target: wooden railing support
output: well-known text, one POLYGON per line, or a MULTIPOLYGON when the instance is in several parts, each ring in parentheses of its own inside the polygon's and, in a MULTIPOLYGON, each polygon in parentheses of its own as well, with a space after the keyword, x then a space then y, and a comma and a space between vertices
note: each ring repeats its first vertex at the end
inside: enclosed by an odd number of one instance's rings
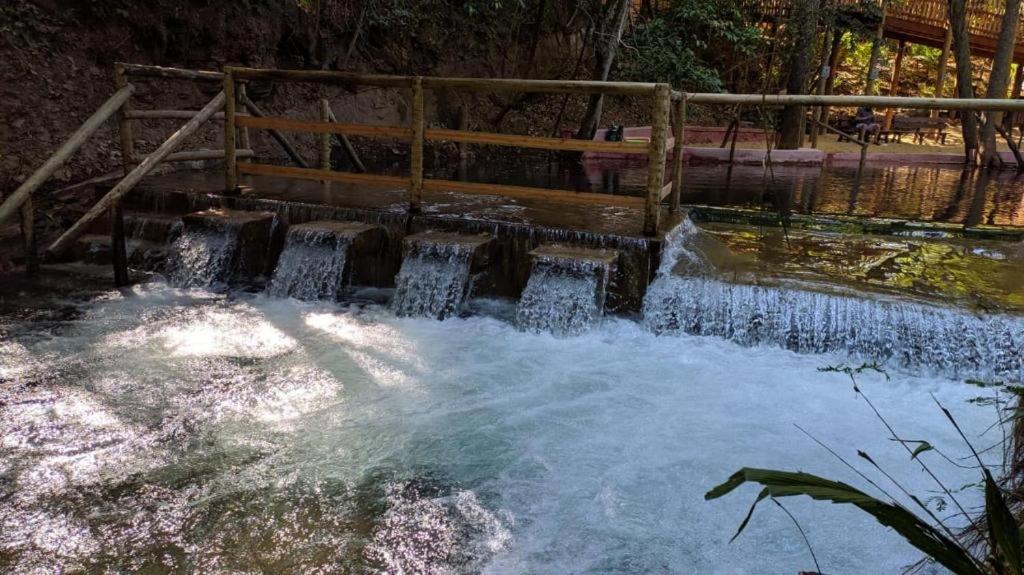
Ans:
POLYGON ((667 84, 657 84, 654 89, 654 94, 652 112, 652 123, 649 150, 649 167, 647 181, 647 192, 644 207, 644 213, 643 234, 649 236, 656 236, 659 230, 659 223, 661 199, 666 161, 665 157, 671 101, 671 87, 667 84))
POLYGON ((236 149, 236 95, 234 77, 229 73, 225 73, 223 80, 224 114, 225 112, 224 137, 225 190, 229 193, 233 193, 238 188, 238 179, 236 149))
POLYGON ((98 130, 127 100, 135 88, 130 84, 119 90, 104 103, 93 115, 88 118, 54 154, 9 196, 0 206, 0 224, 16 212, 31 194, 42 184, 82 146, 94 132, 98 130))
MULTIPOLYGON (((118 116, 118 125, 119 137, 123 168, 124 174, 127 174, 133 166, 135 153, 132 123, 129 119, 128 115, 131 111, 130 99, 125 101, 120 110, 118 116)), ((119 63, 115 65, 115 87, 118 91, 128 85, 124 64, 119 63)))
POLYGON ((144 176, 182 144, 219 110, 225 106, 225 92, 220 92, 198 114, 172 135, 151 154, 147 157, 116 185, 68 230, 47 248, 47 252, 55 256, 63 254, 79 236, 83 234, 91 224, 108 210, 112 203, 128 193, 144 176))
MULTIPOLYGON (((323 133, 319 135, 320 170, 331 170, 331 134, 327 133, 323 133)), ((326 98, 321 98, 320 103, 320 120, 325 123, 330 123, 331 112, 329 100, 326 98)), ((326 179, 323 183, 327 183, 326 179)))
POLYGON ((33 203, 30 196, 23 203, 20 208, 21 220, 21 228, 25 257, 25 267, 28 275, 34 275, 39 271, 39 267, 36 237, 34 231, 34 216, 33 203))
MULTIPOLYGON (((345 152, 353 167, 357 173, 366 173, 367 170, 352 143, 345 134, 334 134, 340 141, 345 152)), ((338 121, 333 111, 330 111, 329 118, 330 122, 337 123, 338 121)))
MULTIPOLYGON (((268 129, 268 131, 289 156, 296 165, 305 168, 310 167, 305 160, 298 152, 284 134, 275 129, 268 129)), ((253 118, 266 118, 265 114, 246 94, 242 94, 242 101, 253 118)))
MULTIPOLYGON (((239 131, 239 147, 248 150, 252 150, 249 128, 247 127, 242 127, 239 131)), ((237 92, 236 107, 240 104, 245 111, 248 112, 248 108, 244 103, 246 96, 246 84, 242 83, 237 85, 237 92)), ((247 157, 245 161, 252 161, 247 157)), ((236 119, 239 115, 236 110, 236 119)), ((236 157, 241 158, 237 153, 236 152, 236 157)))
POLYGON ((411 128, 412 132, 411 153, 409 203, 410 212, 419 212, 421 208, 423 184, 424 124, 424 100, 422 79, 416 76, 412 83, 412 111, 411 128))
POLYGON ((671 213, 679 212, 683 179, 683 163, 685 132, 685 126, 687 111, 686 95, 675 102, 674 140, 673 157, 672 188, 669 205, 671 213))

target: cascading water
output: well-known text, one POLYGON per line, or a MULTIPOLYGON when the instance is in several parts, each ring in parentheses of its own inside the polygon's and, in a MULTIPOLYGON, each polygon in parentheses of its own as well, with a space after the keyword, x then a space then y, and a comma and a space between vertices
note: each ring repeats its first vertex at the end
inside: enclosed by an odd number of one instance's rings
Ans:
POLYGON ((458 314, 472 287, 471 269, 477 244, 440 240, 436 241, 420 241, 412 243, 402 263, 396 282, 395 294, 391 304, 392 309, 397 315, 431 317, 442 319, 458 314))
POLYGON ((320 300, 335 301, 343 287, 345 269, 352 240, 351 236, 332 233, 328 230, 294 227, 289 229, 284 250, 281 255, 272 280, 268 288, 270 295, 277 297, 292 297, 303 300, 320 300))
POLYGON ((169 276, 170 283, 178 287, 209 287, 215 284, 226 282, 229 278, 238 242, 238 228, 228 227, 221 229, 198 227, 187 227, 172 245, 172 257, 169 276))
POLYGON ((516 312, 516 323, 522 329, 538 332, 550 332, 560 335, 573 335, 583 333, 593 326, 603 315, 606 291, 612 270, 612 263, 609 259, 578 257, 554 254, 537 254, 527 285, 522 294, 516 312))
POLYGON ((703 233, 688 220, 666 240, 665 252, 656 280, 652 283, 644 300, 644 322, 647 328, 657 333, 681 331, 690 334, 719 336, 744 345, 769 344, 801 353, 845 352, 860 360, 884 362, 960 377, 993 378, 1020 381, 1024 376, 1024 319, 1002 315, 978 316, 954 309, 906 301, 851 297, 806 290, 733 283, 714 278, 715 270, 701 246, 703 233))

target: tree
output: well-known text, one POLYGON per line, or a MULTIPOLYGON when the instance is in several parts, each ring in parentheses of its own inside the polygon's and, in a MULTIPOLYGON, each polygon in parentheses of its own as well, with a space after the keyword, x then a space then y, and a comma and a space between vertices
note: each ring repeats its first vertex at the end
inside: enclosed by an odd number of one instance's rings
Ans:
MULTIPOLYGON (((807 90, 807 80, 818 18, 820 0, 793 0, 790 21, 792 33, 786 90, 788 94, 805 94, 807 90)), ((800 106, 787 106, 782 110, 780 135, 778 149, 797 149, 803 141, 803 128, 804 108, 800 106)))
MULTIPOLYGON (((603 4, 598 0, 593 0, 601 9, 600 15, 593 31, 594 39, 594 63, 593 80, 607 81, 621 40, 631 3, 631 0, 606 0, 603 4)), ((592 139, 596 133, 601 119, 604 98, 603 94, 593 94, 590 99, 576 137, 580 139, 592 139)))
MULTIPOLYGON (((992 69, 990 73, 986 94, 986 98, 993 99, 1005 98, 1009 87, 1010 73, 1018 26, 1021 0, 1006 0, 1005 9, 997 42, 992 69)), ((1002 112, 996 111, 989 111, 985 113, 981 133, 982 157, 980 163, 982 167, 994 167, 1001 162, 998 155, 996 144, 996 126, 1002 119, 1002 112)))
MULTIPOLYGON (((974 98, 974 91, 972 83, 971 59, 968 34, 966 24, 967 20, 965 0, 948 0, 949 17, 952 34, 956 68, 958 97, 967 99, 974 98)), ((972 113, 965 113, 962 118, 962 126, 965 154, 968 163, 973 163, 978 147, 977 121, 972 113)))

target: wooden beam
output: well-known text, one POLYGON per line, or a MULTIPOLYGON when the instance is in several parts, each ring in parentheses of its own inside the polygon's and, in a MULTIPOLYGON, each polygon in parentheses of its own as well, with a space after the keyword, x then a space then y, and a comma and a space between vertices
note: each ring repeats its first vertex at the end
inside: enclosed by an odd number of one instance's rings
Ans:
MULTIPOLYGON (((308 167, 308 164, 295 148, 287 137, 279 131, 272 128, 268 130, 271 135, 285 151, 295 164, 303 168, 308 167)), ((266 118, 265 114, 244 92, 241 96, 243 103, 253 117, 258 118, 266 118)), ((246 122, 253 119, 252 117, 236 117, 236 125, 247 127, 246 122)))
POLYGON ((685 132, 685 125, 687 113, 687 99, 679 99, 675 104, 674 142, 673 157, 672 192, 670 203, 670 210, 673 214, 679 211, 682 187, 683 171, 683 163, 685 132))
MULTIPOLYGON (((333 134, 338 139, 339 139, 346 154, 355 169, 356 172, 361 173, 366 173, 367 170, 352 143, 345 134, 333 134)), ((332 122, 337 123, 338 121, 332 110, 329 119, 332 122)))
POLYGON ((224 74, 216 71, 200 71, 169 67, 123 63, 117 63, 116 65, 121 67, 127 75, 145 77, 156 77, 172 79, 176 79, 200 81, 222 82, 224 74))
POLYGON ((128 193, 144 176, 182 144, 217 111, 225 106, 225 93, 221 92, 204 107, 202 111, 171 136, 154 152, 145 159, 117 184, 68 230, 48 247, 48 253, 57 256, 63 254, 88 228, 91 224, 108 210, 112 203, 128 193))
POLYGON ((421 78, 417 77, 413 80, 412 89, 411 145, 410 162, 409 207, 411 212, 415 213, 420 211, 422 201, 423 181, 423 165, 425 120, 423 87, 421 78))
POLYGON ((431 179, 424 179, 424 189, 430 191, 444 191, 480 195, 502 196, 520 199, 552 201, 560 203, 641 208, 644 204, 644 199, 639 197, 560 190, 481 183, 431 179))
POLYGON ((236 107, 237 97, 233 75, 229 73, 224 75, 223 80, 224 110, 226 119, 223 138, 224 150, 225 190, 230 193, 234 193, 238 186, 238 179, 236 150, 237 146, 236 141, 236 107))
POLYGON ((665 157, 671 101, 671 90, 669 84, 658 84, 654 91, 652 114, 652 123, 649 147, 649 153, 647 183, 647 193, 644 208, 644 214, 643 233, 648 236, 653 236, 658 233, 661 201, 664 184, 665 157))
POLYGON ((405 177, 358 173, 307 168, 302 168, 255 163, 239 164, 239 172, 243 174, 278 177, 315 181, 327 181, 380 186, 398 189, 406 189, 409 183, 409 179, 405 177))
POLYGON ((94 133, 123 105, 134 91, 134 87, 130 84, 118 90, 77 129, 59 149, 50 156, 44 164, 40 167, 0 204, 0 225, 17 211, 25 200, 81 147, 88 139, 94 133))
POLYGON ((365 136, 390 137, 403 140, 409 140, 413 137, 411 128, 400 126, 387 126, 295 120, 277 117, 263 117, 262 112, 250 117, 237 117, 237 125, 253 128, 268 129, 314 133, 343 134, 365 136))
POLYGON ((425 135, 427 140, 443 140, 457 142, 551 150, 604 152, 642 155, 648 153, 648 146, 644 143, 615 142, 592 140, 581 140, 570 138, 553 138, 444 129, 427 129, 425 135))

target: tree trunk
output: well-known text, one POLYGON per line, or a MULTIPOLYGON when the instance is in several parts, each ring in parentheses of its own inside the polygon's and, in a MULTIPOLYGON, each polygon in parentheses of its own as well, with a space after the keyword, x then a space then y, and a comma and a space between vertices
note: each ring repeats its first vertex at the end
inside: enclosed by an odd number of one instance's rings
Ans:
POLYGON ((883 4, 883 9, 880 22, 879 22, 873 42, 869 58, 868 71, 865 86, 865 95, 871 96, 875 95, 875 88, 879 74, 878 65, 882 45, 884 41, 884 28, 886 17, 885 8, 883 4))
MULTIPOLYGON (((959 98, 974 98, 972 79, 969 39, 966 26, 966 0, 948 0, 949 17, 952 34, 954 58, 956 63, 957 93, 959 98)), ((969 164, 974 162, 978 147, 977 123, 973 112, 968 112, 961 114, 961 118, 966 159, 969 164)))
MULTIPOLYGON (((986 98, 995 99, 1001 99, 1006 98, 1009 85, 1011 66, 1019 19, 1021 0, 1006 0, 1004 13, 986 93, 986 98)), ((981 131, 982 158, 980 163, 982 167, 997 167, 1001 165, 996 142, 996 126, 1002 119, 1002 111, 987 111, 984 116, 984 121, 981 131)))
MULTIPOLYGON (((842 60, 843 56, 844 47, 842 42, 844 37, 844 31, 838 28, 833 35, 832 42, 830 49, 828 65, 830 73, 826 80, 824 94, 832 94, 834 88, 837 69, 842 60)), ((822 122, 827 124, 830 112, 828 106, 822 106, 820 116, 822 122)))
MULTIPOLYGON (((790 19, 790 26, 792 33, 786 90, 788 94, 807 94, 807 79, 818 17, 819 0, 795 0, 792 5, 792 11, 790 19)), ((787 106, 782 110, 780 135, 778 149, 798 149, 802 143, 804 108, 800 106, 787 106)))
MULTIPOLYGON (((594 66, 593 80, 602 81, 607 81, 617 52, 627 18, 631 0, 607 0, 604 5, 601 18, 598 26, 594 31, 594 66)), ((603 95, 596 94, 591 96, 585 113, 576 137, 580 139, 592 139, 596 133, 600 122, 603 106, 603 95)))

